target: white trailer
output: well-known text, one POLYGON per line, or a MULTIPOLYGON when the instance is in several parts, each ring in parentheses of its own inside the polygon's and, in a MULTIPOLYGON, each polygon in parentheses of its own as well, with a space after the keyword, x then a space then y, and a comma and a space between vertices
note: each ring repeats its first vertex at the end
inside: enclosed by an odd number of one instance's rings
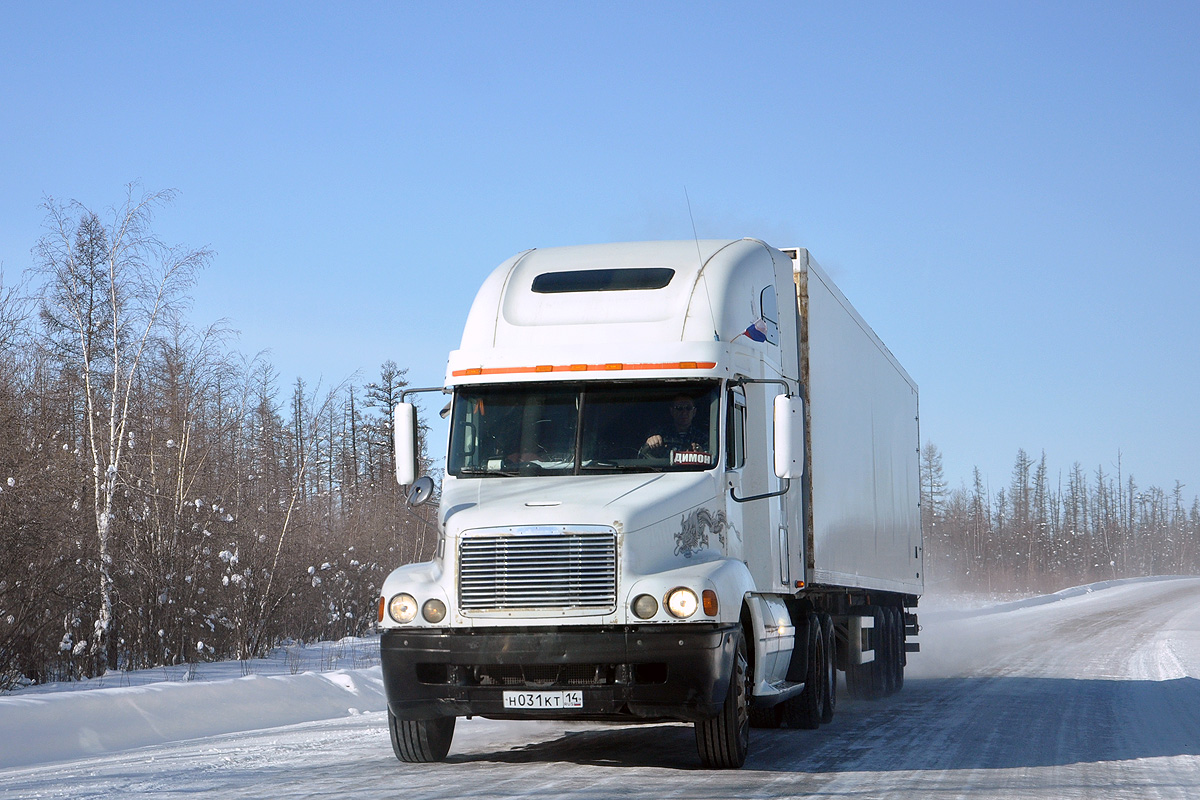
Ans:
MULTIPOLYGON (((905 653, 916 649, 916 604, 923 587, 918 472, 917 386, 805 249, 778 250, 754 239, 615 244, 525 251, 500 265, 477 292, 459 349, 450 354, 443 391, 451 394, 449 443, 440 500, 438 552, 432 561, 398 568, 386 580, 380 601, 382 660, 394 752, 403 762, 435 761, 447 755, 458 715, 514 719, 680 720, 694 722, 700 759, 707 767, 739 768, 746 758, 751 726, 815 728, 835 713, 838 670, 845 670, 849 692, 866 698, 888 694, 902 686, 905 653)), ((416 503, 430 497, 433 481, 417 477, 415 410, 404 401, 396 409, 398 477, 416 503)))

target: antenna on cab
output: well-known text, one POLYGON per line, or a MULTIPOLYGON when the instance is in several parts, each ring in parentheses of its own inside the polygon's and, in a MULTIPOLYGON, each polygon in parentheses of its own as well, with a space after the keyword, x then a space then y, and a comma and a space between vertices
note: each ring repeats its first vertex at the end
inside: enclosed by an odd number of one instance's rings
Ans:
POLYGON ((711 297, 709 294, 703 270, 704 266, 704 261, 699 243, 698 234, 690 201, 686 186, 684 188, 686 201, 689 213, 689 217, 693 229, 694 239, 697 250, 698 262, 700 269, 699 276, 704 285, 705 293, 710 313, 710 318, 713 322, 714 330, 713 329, 714 341, 720 341, 720 336, 716 329, 716 324, 715 315, 712 309, 711 297))

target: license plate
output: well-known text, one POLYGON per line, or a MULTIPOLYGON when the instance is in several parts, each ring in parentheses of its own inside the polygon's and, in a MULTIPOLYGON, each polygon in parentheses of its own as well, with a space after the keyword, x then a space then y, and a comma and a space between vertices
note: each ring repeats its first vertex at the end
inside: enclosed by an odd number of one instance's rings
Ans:
POLYGON ((583 696, 580 690, 569 690, 567 691, 503 691, 503 706, 507 709, 518 709, 533 710, 583 708, 583 696))

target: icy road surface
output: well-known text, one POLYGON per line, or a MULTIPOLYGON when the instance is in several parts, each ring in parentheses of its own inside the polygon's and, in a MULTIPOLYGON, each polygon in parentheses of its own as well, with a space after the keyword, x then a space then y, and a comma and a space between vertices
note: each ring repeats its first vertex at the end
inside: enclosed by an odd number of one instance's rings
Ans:
MULTIPOLYGON (((811 796, 823 798, 1200 798, 1200 578, 1127 583, 971 612, 923 613, 922 653, 911 655, 906 687, 897 696, 876 702, 842 700, 835 721, 817 731, 753 730, 749 762, 741 771, 715 772, 699 768, 691 727, 680 725, 631 726, 460 720, 449 760, 437 765, 403 765, 392 757, 383 713, 376 711, 258 731, 225 734, 73 760, 0 769, 0 797, 51 798, 132 797, 279 798, 283 797, 492 798, 757 798, 811 796)), ((31 716, 19 731, 5 725, 5 706, 0 702, 0 749, 15 737, 74 737, 72 729, 42 730, 31 716)))

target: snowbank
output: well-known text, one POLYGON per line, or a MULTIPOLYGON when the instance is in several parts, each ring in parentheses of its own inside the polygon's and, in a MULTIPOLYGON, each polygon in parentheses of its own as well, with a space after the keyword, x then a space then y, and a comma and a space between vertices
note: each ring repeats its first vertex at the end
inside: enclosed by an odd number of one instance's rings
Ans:
POLYGON ((977 607, 954 609, 943 608, 938 606, 932 610, 925 612, 925 616, 943 619, 956 619, 1009 612, 1014 610, 1053 603, 1107 589, 1130 584, 1188 579, 1195 579, 1196 576, 1153 576, 1107 580, 1094 583, 1065 589, 1046 595, 1042 595, 977 607))
POLYGON ((0 767, 26 766, 220 734, 261 729, 385 710, 386 702, 380 669, 376 667, 279 675, 256 675, 212 681, 164 682, 80 691, 28 691, 0 698, 0 767))

